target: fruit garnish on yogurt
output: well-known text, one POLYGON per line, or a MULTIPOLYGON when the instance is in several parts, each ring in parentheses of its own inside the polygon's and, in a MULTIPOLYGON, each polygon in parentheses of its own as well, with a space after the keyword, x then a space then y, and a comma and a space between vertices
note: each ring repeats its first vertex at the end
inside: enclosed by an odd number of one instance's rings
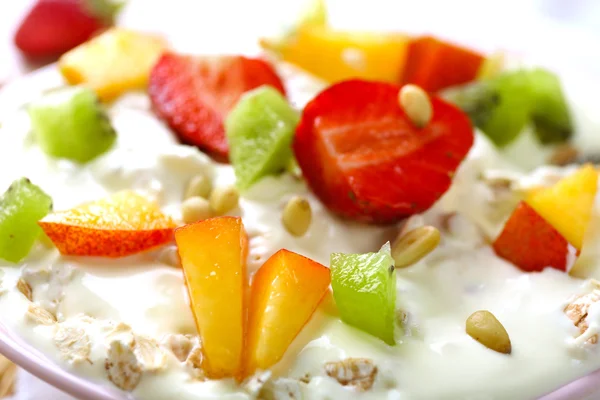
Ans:
POLYGON ((68 52, 61 57, 58 64, 61 73, 70 84, 82 84, 93 89, 102 100, 111 100, 130 90, 137 89, 144 89, 147 84, 150 71, 167 46, 165 41, 160 37, 153 35, 120 28, 113 28, 68 52))
POLYGON ((97 97, 93 91, 84 87, 75 86, 56 89, 46 93, 36 100, 29 104, 27 108, 31 122, 33 134, 36 142, 47 154, 53 157, 68 159, 80 163, 85 163, 92 160, 110 149, 116 140, 116 133, 112 126, 103 106, 99 102, 97 97))
POLYGON ((299 117, 297 111, 292 108, 282 94, 270 86, 262 86, 243 95, 227 117, 225 124, 225 130, 230 149, 230 160, 235 172, 237 185, 241 190, 246 189, 266 175, 279 173, 285 169, 292 158, 291 144, 299 117))
POLYGON ((557 76, 552 72, 542 68, 520 69, 502 72, 493 77, 462 86, 457 86, 449 89, 444 95, 448 100, 456 104, 469 114, 474 124, 478 127, 498 146, 505 146, 512 142, 524 129, 528 124, 532 125, 533 130, 539 141, 543 144, 561 143, 569 139, 573 133, 570 111, 566 103, 561 85, 557 76))
POLYGON ((350 80, 333 85, 317 95, 304 109, 294 140, 294 153, 309 187, 330 210, 346 218, 365 222, 390 223, 426 210, 448 190, 455 171, 473 144, 473 132, 468 117, 454 106, 434 96, 430 97, 421 90, 409 98, 419 105, 417 111, 432 112, 430 121, 411 119, 399 102, 400 87, 386 83, 357 80, 350 80))
POLYGON ((331 267, 333 295, 343 321, 375 336, 389 344, 395 344, 394 336, 396 313, 396 273, 389 243, 386 243, 378 253, 358 254, 341 254, 335 253, 331 255, 330 269, 331 267))
POLYGON ((195 145, 204 150, 219 157, 228 157, 228 145, 224 129, 224 120, 243 93, 263 85, 270 85, 283 94, 285 90, 281 81, 273 67, 264 60, 239 56, 198 57, 169 53, 164 54, 153 67, 150 76, 148 92, 153 105, 158 115, 165 120, 183 142, 195 145))
POLYGON ((91 38, 95 34, 112 25, 115 17, 123 4, 121 1, 109 0, 36 0, 18 28, 14 40, 16 47, 25 55, 32 58, 46 58, 59 56, 63 53, 91 38))
POLYGON ((52 199, 39 187, 26 178, 22 178, 12 183, 0 199, 0 258, 15 263, 20 261, 27 256, 33 245, 42 233, 36 221, 47 215, 52 209, 52 199))
POLYGON ((162 245, 172 240, 172 235, 175 224, 171 219, 163 214, 154 202, 139 194, 128 191, 116 193, 107 198, 81 205, 69 210, 53 212, 40 220, 39 224, 62 254, 67 255, 121 257, 130 255, 162 245))
POLYGON ((202 348, 204 356, 203 369, 208 376, 213 378, 232 377, 242 377, 242 361, 246 330, 246 306, 247 269, 248 239, 241 218, 231 217, 217 217, 181 227, 174 232, 189 294, 192 309, 202 342, 202 348))
POLYGON ((282 358, 288 347, 303 327, 309 320, 324 296, 328 292, 330 283, 330 272, 328 268, 314 261, 295 253, 283 249, 274 254, 261 266, 252 279, 248 317, 248 335, 246 341, 245 375, 250 375, 257 369, 265 370, 271 367, 282 358))

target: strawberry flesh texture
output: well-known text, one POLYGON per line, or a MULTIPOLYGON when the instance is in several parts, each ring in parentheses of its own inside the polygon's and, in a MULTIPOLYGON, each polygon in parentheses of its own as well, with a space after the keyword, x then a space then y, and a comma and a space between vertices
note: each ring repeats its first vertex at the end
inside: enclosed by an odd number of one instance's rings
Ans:
POLYGON ((398 103, 398 87, 387 83, 351 80, 333 85, 321 93, 306 106, 295 136, 294 151, 304 176, 312 190, 330 210, 346 218, 369 223, 391 223, 413 214, 425 211, 449 188, 453 174, 473 144, 473 130, 467 116, 455 107, 435 97, 431 98, 433 109, 433 118, 427 126, 421 129, 414 127, 398 103))
POLYGON ((266 61, 239 56, 209 57, 196 57, 165 53, 154 67, 150 75, 149 94, 156 113, 165 120, 183 142, 194 145, 218 158, 226 158, 228 154, 228 145, 225 135, 223 121, 243 93, 263 85, 270 85, 285 95, 283 84, 273 68, 266 61))
POLYGON ((32 58, 39 58, 56 57, 86 41, 95 33, 108 26, 107 21, 93 14, 90 7, 85 5, 87 0, 38 0, 31 9, 22 22, 15 35, 15 45, 20 49, 22 53, 32 58))
POLYGON ((512 263, 522 270, 528 272, 542 271, 546 266, 567 272, 569 253, 575 255, 577 251, 557 230, 525 202, 521 202, 506 223, 501 233, 492 245, 497 255, 512 263))

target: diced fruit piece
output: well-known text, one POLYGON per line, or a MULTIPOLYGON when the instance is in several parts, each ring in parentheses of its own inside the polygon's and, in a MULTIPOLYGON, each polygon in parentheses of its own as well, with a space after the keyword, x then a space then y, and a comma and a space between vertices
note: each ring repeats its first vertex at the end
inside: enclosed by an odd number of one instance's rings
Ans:
POLYGON ((484 60, 483 56, 476 52, 430 36, 425 36, 413 39, 408 47, 403 77, 401 81, 404 85, 410 83, 420 86, 426 91, 435 92, 448 87, 474 81, 484 60))
POLYGON ((63 55, 59 61, 59 69, 67 81, 71 84, 83 84, 93 89, 102 100, 110 100, 129 90, 136 89, 141 89, 146 87, 151 69, 166 47, 165 41, 156 36, 118 28, 113 28, 63 55))
POLYGON ((526 197, 526 201, 536 212, 553 226, 567 241, 580 250, 583 243, 585 233, 591 219, 594 200, 597 192, 598 173, 594 167, 588 164, 582 167, 574 173, 562 179, 552 187, 533 191, 526 197))
POLYGON ((343 321, 375 336, 392 345, 395 343, 394 338, 396 290, 396 273, 389 243, 376 253, 358 254, 350 254, 332 253, 331 258, 331 275, 333 295, 343 321))
POLYGON ((115 15, 122 4, 109 0, 37 0, 24 19, 18 29, 14 38, 16 46, 27 56, 37 58, 58 56, 89 39, 95 33, 111 25, 115 15))
POLYGON ((237 217, 219 217, 205 220, 179 228, 175 232, 175 237, 184 272, 192 309, 202 342, 203 360, 203 369, 210 378, 241 377, 242 369, 243 345, 245 334, 245 320, 246 264, 248 248, 248 239, 241 218, 237 217))
POLYGON ((531 82, 534 100, 532 108, 532 119, 537 136, 542 143, 546 144, 551 143, 564 142, 572 136, 573 130, 569 109, 563 94, 559 78, 553 73, 547 70, 541 68, 537 68, 528 72, 531 82))
POLYGON ((182 141, 194 145, 219 157, 228 157, 228 147, 224 130, 224 120, 243 93, 263 85, 270 85, 285 95, 283 84, 270 64, 262 60, 236 56, 210 57, 195 57, 167 53, 162 56, 152 70, 149 83, 149 94, 157 114, 166 120, 182 141))
POLYGON ((405 35, 394 33, 380 33, 336 31, 325 26, 309 25, 300 25, 292 36, 288 36, 278 42, 274 42, 266 40, 262 42, 264 47, 274 52, 285 61, 292 63, 329 82, 337 82, 351 78, 359 78, 392 82, 398 82, 404 64, 408 39, 405 35))
POLYGON ((17 262, 27 256, 35 241, 43 233, 36 223, 52 210, 52 199, 37 186, 32 183, 26 178, 22 178, 13 182, 0 199, 0 258, 13 262, 17 262))
POLYGON ((493 247, 496 253, 501 257, 512 263, 524 271, 529 272, 542 271, 546 266, 567 272, 569 266, 569 258, 575 259, 576 249, 568 243, 564 237, 532 208, 524 202, 520 202, 506 223, 501 233, 495 241, 493 247))
POLYGON ((520 70, 504 72, 490 79, 459 87, 450 89, 444 94, 445 98, 457 105, 470 116, 474 124, 480 128, 497 146, 504 146, 513 141, 529 122, 533 122, 536 134, 543 144, 562 142, 570 138, 573 130, 568 109, 557 77, 548 71, 539 68, 532 70, 520 70))
POLYGON ((116 133, 97 97, 92 90, 81 87, 67 87, 48 92, 39 99, 29 105, 28 110, 35 139, 44 152, 53 157, 69 159, 81 163, 88 162, 110 149, 116 140, 116 133))
POLYGON ((272 255, 258 271, 253 279, 248 317, 248 336, 246 347, 245 375, 250 375, 257 369, 266 370, 281 359, 290 344, 310 318, 328 289, 330 282, 330 272, 328 268, 316 262, 295 253, 283 249, 272 255))
POLYGON ((387 83, 352 80, 334 85, 323 91, 306 106, 297 129, 293 146, 296 158, 311 189, 330 210, 347 218, 366 222, 389 223, 413 214, 425 211, 448 189, 454 172, 468 152, 473 142, 473 131, 467 116, 455 107, 433 96, 431 100, 433 108, 433 118, 426 127, 418 128, 411 123, 398 103, 398 87, 387 83))
POLYGON ((291 144, 296 126, 299 120, 299 115, 287 102, 285 98, 274 88, 267 86, 262 86, 244 95, 230 113, 226 120, 225 129, 230 148, 230 161, 234 168, 236 177, 236 185, 242 190, 246 189, 264 176, 284 170, 292 156, 291 144))
POLYGON ((101 200, 85 204, 69 210, 52 213, 41 220, 39 224, 61 253, 65 255, 119 257, 131 255, 165 244, 171 240, 175 224, 171 219, 163 214, 155 203, 140 195, 130 191, 123 191, 101 200))
POLYGON ((491 80, 487 80, 451 89, 445 94, 445 98, 458 106, 469 115, 474 124, 478 127, 498 146, 505 146, 514 140, 525 127, 530 119, 532 104, 534 99, 527 71, 519 70, 504 73, 491 80))

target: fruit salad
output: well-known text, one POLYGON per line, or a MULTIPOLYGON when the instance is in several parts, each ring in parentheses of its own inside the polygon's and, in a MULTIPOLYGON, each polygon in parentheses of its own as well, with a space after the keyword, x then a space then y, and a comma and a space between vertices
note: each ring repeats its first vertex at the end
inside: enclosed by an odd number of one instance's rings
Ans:
POLYGON ((261 54, 185 54, 157 35, 115 26, 65 52, 56 64, 1 95, 18 96, 0 123, 0 322, 68 371, 132 399, 524 399, 537 398, 600 367, 600 267, 597 250, 600 240, 600 209, 598 205, 598 168, 587 145, 600 130, 578 112, 559 75, 550 69, 483 52, 437 37, 395 32, 338 31, 328 24, 325 5, 319 2, 282 36, 261 38, 261 54))

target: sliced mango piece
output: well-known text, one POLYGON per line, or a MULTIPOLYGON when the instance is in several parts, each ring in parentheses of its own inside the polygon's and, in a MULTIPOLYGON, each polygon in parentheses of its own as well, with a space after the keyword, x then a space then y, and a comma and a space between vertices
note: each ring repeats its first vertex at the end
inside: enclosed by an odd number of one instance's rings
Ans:
POLYGON ((145 87, 152 67, 166 47, 165 41, 159 37, 118 28, 112 28, 104 33, 66 53, 60 59, 58 64, 61 72, 67 81, 71 84, 83 84, 95 90, 102 100, 110 100, 129 90, 145 87))
POLYGON ((275 51, 283 60, 292 63, 329 82, 335 82, 353 78, 359 78, 397 83, 401 75, 409 40, 407 36, 401 34, 335 31, 327 27, 314 24, 306 24, 298 27, 294 34, 285 38, 280 43, 274 43, 267 40, 262 42, 265 48, 275 51))
POLYGON ((594 167, 588 164, 582 167, 573 174, 562 179, 552 187, 533 191, 526 197, 526 201, 534 210, 554 227, 567 241, 580 250, 582 245, 584 236, 592 215, 592 209, 597 190, 598 173, 594 167))
POLYGON ((130 191, 123 191, 115 194, 105 199, 85 204, 70 210, 51 213, 38 222, 40 226, 62 254, 67 255, 90 256, 121 257, 130 255, 162 245, 171 240, 175 223, 161 212, 157 205, 145 197, 130 191))
POLYGON ((245 320, 246 263, 248 248, 248 239, 241 218, 237 217, 220 217, 205 220, 179 228, 174 232, 193 312, 202 343, 203 359, 203 369, 210 378, 237 377, 241 376, 245 320))
POLYGON ((250 375, 257 369, 267 369, 280 360, 293 340, 310 318, 328 289, 330 282, 330 273, 328 268, 301 255, 282 249, 269 258, 256 274, 253 280, 248 318, 248 336, 245 363, 245 374, 250 375))

